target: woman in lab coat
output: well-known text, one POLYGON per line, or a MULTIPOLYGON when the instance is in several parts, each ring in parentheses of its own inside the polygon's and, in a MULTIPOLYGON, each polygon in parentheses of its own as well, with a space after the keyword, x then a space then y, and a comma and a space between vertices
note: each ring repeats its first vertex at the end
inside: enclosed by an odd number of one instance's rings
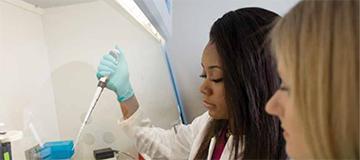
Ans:
POLYGON ((274 20, 279 16, 268 10, 257 8, 245 8, 234 11, 230 11, 217 20, 213 25, 210 32, 210 39, 204 50, 201 63, 203 70, 200 77, 204 79, 199 91, 203 94, 203 105, 209 110, 196 118, 188 125, 180 125, 173 129, 167 130, 155 127, 142 111, 133 92, 129 79, 127 64, 123 54, 119 49, 118 60, 108 54, 103 57, 98 68, 97 77, 110 76, 107 87, 116 93, 125 119, 120 125, 128 136, 136 140, 136 146, 139 152, 147 155, 154 159, 273 159, 282 159, 286 158, 283 138, 281 133, 278 119, 265 113, 265 104, 278 88, 280 82, 276 70, 276 66, 266 45, 265 40, 274 20))

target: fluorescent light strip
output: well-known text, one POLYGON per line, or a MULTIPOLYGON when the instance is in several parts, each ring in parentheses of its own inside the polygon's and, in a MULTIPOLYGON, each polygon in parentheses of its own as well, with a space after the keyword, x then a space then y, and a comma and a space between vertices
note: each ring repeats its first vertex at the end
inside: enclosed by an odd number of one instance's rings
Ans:
POLYGON ((136 20, 149 32, 159 41, 163 44, 165 41, 164 39, 155 28, 148 19, 137 5, 133 0, 114 0, 121 6, 136 20))

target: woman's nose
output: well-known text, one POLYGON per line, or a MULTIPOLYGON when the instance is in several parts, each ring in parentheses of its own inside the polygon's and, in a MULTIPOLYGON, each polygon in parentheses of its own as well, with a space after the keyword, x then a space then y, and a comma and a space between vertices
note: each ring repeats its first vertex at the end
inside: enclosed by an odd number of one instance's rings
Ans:
POLYGON ((208 96, 212 94, 212 92, 207 83, 205 79, 200 86, 200 88, 199 89, 202 94, 208 96))
POLYGON ((281 113, 280 112, 281 108, 280 110, 280 104, 278 103, 279 99, 278 101, 280 95, 279 94, 280 91, 276 91, 275 93, 270 99, 267 103, 265 107, 266 112, 271 115, 278 116, 280 116, 281 113))

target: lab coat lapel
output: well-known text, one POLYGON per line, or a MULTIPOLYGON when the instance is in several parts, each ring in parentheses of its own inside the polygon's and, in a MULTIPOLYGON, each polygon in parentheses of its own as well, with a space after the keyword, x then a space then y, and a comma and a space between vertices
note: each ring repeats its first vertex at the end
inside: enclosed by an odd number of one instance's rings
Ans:
MULTIPOLYGON (((220 160, 228 160, 233 159, 233 155, 231 151, 232 151, 233 136, 231 135, 227 141, 227 142, 220 158, 220 160)), ((215 147, 216 143, 216 137, 213 137, 211 140, 209 147, 208 153, 207 160, 211 160, 215 147)), ((241 152, 239 152, 238 154, 239 156, 241 152)))
MULTIPOLYGON (((232 134, 227 141, 227 142, 224 149, 220 159, 223 160, 227 160, 234 159, 234 155, 232 151, 233 138, 232 134)), ((193 160, 195 157, 197 153, 203 139, 205 135, 205 131, 204 129, 201 133, 201 135, 198 135, 194 142, 193 149, 192 148, 189 156, 189 160, 193 160)), ((211 140, 209 148, 209 152, 207 159, 209 160, 209 159, 211 160, 212 156, 215 146, 216 142, 216 138, 214 136, 211 140)), ((241 155, 241 153, 243 150, 243 148, 240 148, 238 155, 241 155)), ((242 146, 240 142, 238 142, 240 147, 242 146)))
POLYGON ((199 149, 199 147, 200 147, 206 133, 206 130, 209 124, 208 122, 200 131, 200 132, 196 137, 194 140, 194 142, 191 149, 189 157, 189 160, 191 160, 195 159, 195 157, 199 149))
POLYGON ((216 137, 212 137, 210 143, 208 151, 207 160, 211 160, 213 153, 216 143, 216 137))
POLYGON ((232 149, 233 137, 232 134, 228 139, 226 143, 225 147, 222 153, 220 160, 229 160, 232 154, 231 153, 232 149))

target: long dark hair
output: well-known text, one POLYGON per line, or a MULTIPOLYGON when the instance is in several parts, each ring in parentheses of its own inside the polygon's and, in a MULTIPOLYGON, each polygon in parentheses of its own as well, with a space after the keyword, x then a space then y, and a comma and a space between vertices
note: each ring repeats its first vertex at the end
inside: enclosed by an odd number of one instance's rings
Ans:
POLYGON ((276 65, 272 56, 269 46, 266 42, 267 36, 273 25, 274 20, 278 18, 278 15, 270 11, 259 8, 243 8, 237 10, 228 12, 216 21, 213 25, 210 32, 210 43, 214 43, 223 65, 223 76, 225 91, 226 103, 228 107, 229 121, 213 120, 211 121, 206 134, 196 156, 196 159, 206 159, 211 137, 216 136, 219 131, 224 125, 228 124, 233 138, 232 150, 235 151, 234 158, 253 159, 286 159, 285 144, 281 131, 278 119, 265 113, 265 106, 267 102, 279 87, 280 83, 280 79, 276 70, 276 65), (241 155, 237 155, 240 149, 242 150, 241 155))

